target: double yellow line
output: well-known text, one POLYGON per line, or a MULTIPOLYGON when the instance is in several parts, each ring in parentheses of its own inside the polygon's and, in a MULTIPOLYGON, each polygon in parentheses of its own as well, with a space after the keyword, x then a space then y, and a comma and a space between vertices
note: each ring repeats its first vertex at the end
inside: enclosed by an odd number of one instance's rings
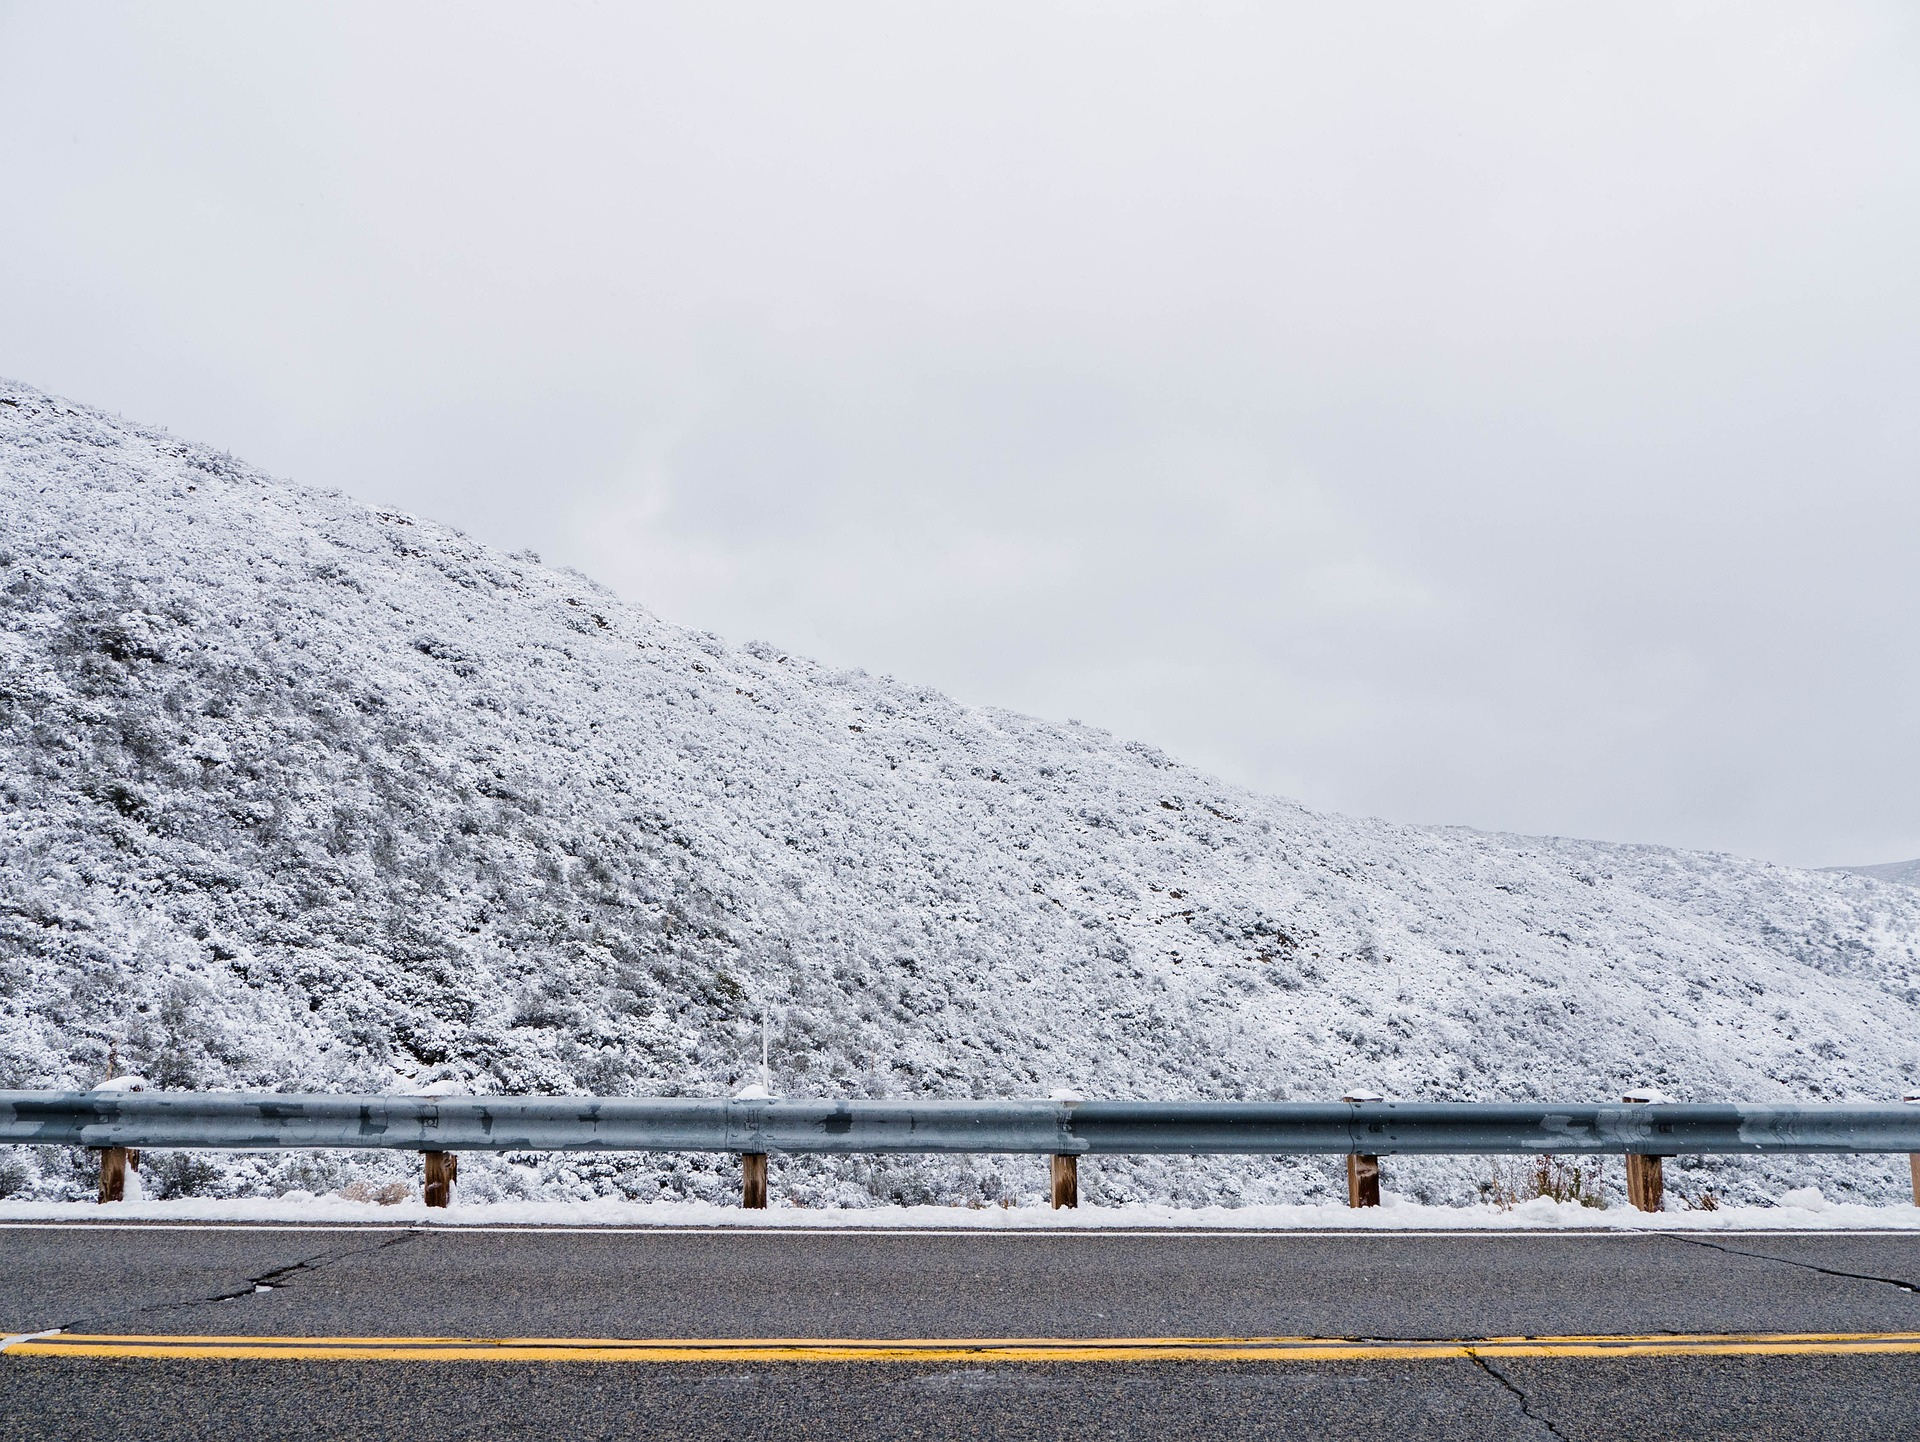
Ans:
POLYGON ((0 1339, 4 1359, 62 1357, 170 1360, 423 1361, 549 1361, 607 1363, 1104 1363, 1157 1361, 1350 1362, 1490 1358, 1563 1358, 1875 1354, 1920 1352, 1920 1333, 1789 1333, 1510 1337, 1438 1340, 1390 1340, 1294 1337, 1208 1338, 842 1340, 838 1339, 676 1339, 180 1336, 51 1333, 0 1339))

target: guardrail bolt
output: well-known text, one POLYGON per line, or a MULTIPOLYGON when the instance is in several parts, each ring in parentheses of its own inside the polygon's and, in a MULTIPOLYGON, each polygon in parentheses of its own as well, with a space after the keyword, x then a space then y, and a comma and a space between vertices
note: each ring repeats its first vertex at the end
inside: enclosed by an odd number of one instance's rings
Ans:
POLYGON ((128 1172, 138 1172, 139 1154, 138 1150, 121 1147, 100 1148, 100 1167, 98 1197, 100 1203, 117 1202, 125 1199, 128 1172))
POLYGON ((742 1208, 765 1210, 768 1206, 767 1163, 767 1153, 742 1153, 742 1208))
POLYGON ((1051 1204, 1054 1209, 1068 1208, 1076 1210, 1078 1203, 1077 1154, 1056 1154, 1051 1157, 1051 1204))
POLYGON ((444 1151, 427 1151, 422 1153, 425 1169, 425 1180, 423 1190, 425 1205, 431 1208, 445 1208, 451 1204, 458 1172, 457 1154, 444 1151))
MULTIPOLYGON (((1645 1212, 1661 1212, 1664 1200, 1663 1155, 1630 1153, 1626 1157, 1627 1189, 1630 1205, 1645 1212)), ((1643 1089, 1627 1093, 1622 1099, 1626 1104, 1653 1104, 1665 1102, 1667 1098, 1655 1090, 1643 1089)))
MULTIPOLYGON (((1381 1205, 1381 1179, 1379 1157, 1372 1154, 1350 1153, 1347 1158, 1348 1199, 1350 1208, 1375 1207, 1381 1205)), ((1350 1104, 1379 1103, 1385 1099, 1378 1092, 1362 1089, 1353 1089, 1343 1095, 1343 1100, 1350 1104)))

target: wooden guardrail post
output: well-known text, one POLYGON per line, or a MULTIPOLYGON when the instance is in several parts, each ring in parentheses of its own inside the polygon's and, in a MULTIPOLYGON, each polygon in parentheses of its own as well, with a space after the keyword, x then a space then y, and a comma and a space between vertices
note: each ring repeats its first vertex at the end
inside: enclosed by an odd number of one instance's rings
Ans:
POLYGON ((135 1173, 137 1189, 138 1150, 121 1147, 100 1148, 100 1167, 98 1197, 100 1203, 117 1202, 125 1199, 129 1173, 135 1173))
MULTIPOLYGON (((1654 1154, 1629 1153, 1626 1157, 1627 1188, 1630 1205, 1645 1212, 1662 1211, 1664 1198, 1663 1156, 1654 1154)), ((1653 1104, 1668 1101, 1664 1095, 1654 1089, 1641 1089, 1626 1093, 1621 1100, 1629 1104, 1653 1104)))
POLYGON ((767 1153, 742 1153, 742 1205, 744 1209, 768 1209, 767 1165, 767 1153))
MULTIPOLYGON (((1077 1209, 1079 1199, 1077 1154, 1057 1153, 1050 1157, 1050 1202, 1053 1209, 1077 1209)), ((1082 1092, 1069 1088, 1055 1088, 1049 1092, 1049 1100, 1065 1104, 1070 1111, 1072 1105, 1085 1100, 1082 1092)))
POLYGON ((1077 1154, 1054 1154, 1051 1158, 1051 1183, 1050 1194, 1051 1204, 1054 1209, 1068 1208, 1077 1210, 1078 1194, 1077 1154))
POLYGON ((431 1208, 445 1208, 451 1204, 458 1172, 458 1154, 445 1151, 427 1151, 422 1153, 425 1169, 423 1192, 425 1205, 431 1208))
MULTIPOLYGON (((1910 1153, 1909 1158, 1910 1172, 1914 1204, 1920 1207, 1920 1153, 1910 1153)), ((1909 1104, 1920 1103, 1920 1090, 1910 1090, 1902 1094, 1902 1101, 1909 1104)))
MULTIPOLYGON (((138 1167, 140 1151, 124 1147, 98 1148, 100 1159, 98 1199, 101 1204, 126 1200, 130 1182, 135 1197, 139 1195, 138 1167)), ((119 1061, 116 1041, 110 1045, 106 1079, 91 1089, 95 1093, 121 1094, 143 1092, 148 1088, 145 1079, 138 1075, 118 1075, 119 1061)))
MULTIPOLYGON (((1347 1159, 1348 1200, 1350 1208, 1375 1207, 1381 1205, 1381 1172, 1378 1155, 1349 1152, 1347 1159)), ((1343 1095, 1343 1100, 1351 1104, 1378 1102, 1385 1100, 1379 1093, 1362 1089, 1353 1089, 1343 1095)))
MULTIPOLYGON (((765 1151, 744 1151, 740 1154, 742 1170, 742 1209, 763 1210, 768 1208, 768 1157, 765 1151)), ((758 1102, 775 1100, 767 1082, 765 1050, 766 1040, 766 1020, 763 1012, 762 1023, 763 1063, 763 1081, 743 1087, 734 1094, 734 1100, 758 1102)), ((758 1141, 761 1127, 761 1112, 754 1108, 746 1119, 745 1128, 746 1136, 758 1141)))
POLYGON ((1349 1154, 1347 1160, 1348 1206, 1355 1208, 1379 1206, 1381 1197, 1380 1164, 1377 1156, 1365 1154, 1349 1154))
POLYGON ((1664 1183, 1661 1156, 1631 1153, 1626 1158, 1628 1199, 1632 1206, 1645 1212, 1658 1212, 1663 1209, 1664 1183))

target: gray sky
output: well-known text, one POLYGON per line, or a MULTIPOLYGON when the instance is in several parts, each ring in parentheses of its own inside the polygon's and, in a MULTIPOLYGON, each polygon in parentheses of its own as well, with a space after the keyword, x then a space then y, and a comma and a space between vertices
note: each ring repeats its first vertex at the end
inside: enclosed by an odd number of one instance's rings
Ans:
POLYGON ((1320 807, 1421 821, 1714 847, 1812 865, 1920 856, 1920 12, 1910 4, 1095 4, 87 6, 0 2, 0 372, 233 450, 278 474, 410 508, 587 571, 671 619, 937 685, 964 700, 1083 719, 1320 807))

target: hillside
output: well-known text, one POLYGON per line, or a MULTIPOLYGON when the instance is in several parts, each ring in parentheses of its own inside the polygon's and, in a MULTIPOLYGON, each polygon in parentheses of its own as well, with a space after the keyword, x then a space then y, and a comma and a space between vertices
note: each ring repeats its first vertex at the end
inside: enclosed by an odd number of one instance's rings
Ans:
POLYGON ((1856 866, 1830 868, 1837 872, 1844 872, 1881 881, 1920 886, 1920 860, 1856 866))
MULTIPOLYGON (((480 1092, 714 1093, 757 1077, 761 1007, 770 1013, 775 1086, 792 1093, 1321 1097, 1361 1084, 1400 1098, 1591 1098, 1652 1084, 1680 1099, 1894 1098, 1920 1067, 1920 892, 1711 854, 1401 826, 1329 815, 1235 788, 1096 729, 961 705, 919 687, 669 625, 574 573, 493 551, 435 523, 273 481, 229 457, 13 384, 0 388, 0 1087, 86 1086, 103 1076, 110 1050, 163 1086, 386 1090, 450 1079, 480 1092)), ((804 1201, 977 1200, 1038 1191, 1042 1167, 1027 1159, 779 1163, 775 1191, 804 1201)), ((1323 1160, 1090 1163, 1090 1199, 1287 1200, 1327 1195, 1338 1171, 1323 1160)), ((724 1161, 638 1158, 473 1163, 464 1179, 480 1194, 725 1196, 724 1161)), ((175 1191, 317 1190, 401 1160, 155 1158, 152 1184, 175 1191)), ((1743 1197, 1808 1183, 1867 1200, 1905 1194, 1900 1159, 1721 1164, 1679 1183, 1743 1197)), ((1388 1184, 1435 1199, 1469 1197, 1482 1162, 1435 1160, 1392 1167, 1388 1184)), ((52 1196, 75 1186, 76 1159, 23 1152, 5 1160, 0 1189, 52 1196)))

